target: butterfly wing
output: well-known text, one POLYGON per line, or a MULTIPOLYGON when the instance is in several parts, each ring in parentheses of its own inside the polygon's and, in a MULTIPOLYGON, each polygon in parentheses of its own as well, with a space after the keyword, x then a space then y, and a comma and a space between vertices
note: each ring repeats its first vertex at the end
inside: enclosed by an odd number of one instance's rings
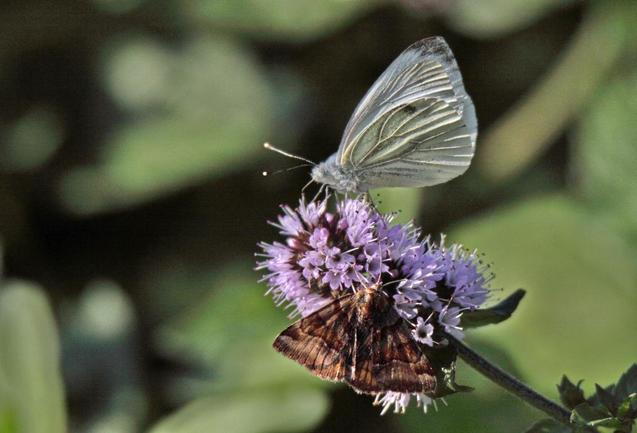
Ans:
POLYGON ((397 315, 389 324, 385 319, 385 325, 372 327, 371 332, 360 328, 359 332, 367 332, 367 337, 362 340, 358 339, 361 343, 356 346, 355 368, 351 369, 351 375, 345 379, 350 385, 360 392, 373 394, 390 391, 405 393, 433 392, 437 384, 432 366, 410 335, 409 329, 397 315))
POLYGON ((352 346, 351 341, 351 336, 355 329, 351 326, 353 318, 352 309, 353 311, 352 295, 345 295, 306 317, 296 322, 282 332, 274 341, 273 347, 284 355, 309 369, 314 374, 323 379, 334 381, 341 381, 345 378, 346 369, 352 346))
POLYGON ((388 68, 373 85, 356 108, 346 128, 336 156, 338 164, 355 172, 365 186, 427 186, 447 181, 465 172, 474 154, 477 134, 477 123, 474 106, 464 88, 459 70, 452 53, 443 38, 435 37, 422 40, 408 47, 388 68))

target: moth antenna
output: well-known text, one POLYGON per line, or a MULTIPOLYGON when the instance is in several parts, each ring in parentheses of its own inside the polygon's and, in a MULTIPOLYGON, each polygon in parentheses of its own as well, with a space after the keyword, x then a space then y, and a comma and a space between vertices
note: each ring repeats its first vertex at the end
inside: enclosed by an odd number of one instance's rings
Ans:
POLYGON ((279 169, 271 172, 265 171, 262 172, 262 175, 265 176, 275 175, 284 172, 292 171, 292 170, 304 167, 306 167, 310 166, 310 164, 304 163, 305 164, 301 164, 283 169, 279 169))
POLYGON ((264 149, 270 150, 285 156, 288 157, 299 160, 303 161, 312 165, 313 166, 314 166, 318 165, 314 162, 306 158, 286 152, 271 145, 271 144, 267 142, 263 144, 264 149))

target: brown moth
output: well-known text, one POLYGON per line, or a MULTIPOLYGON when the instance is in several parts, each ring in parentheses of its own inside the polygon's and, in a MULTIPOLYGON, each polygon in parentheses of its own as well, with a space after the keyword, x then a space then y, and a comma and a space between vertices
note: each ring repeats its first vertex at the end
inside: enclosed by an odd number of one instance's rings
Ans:
POLYGON ((315 375, 325 380, 345 382, 360 393, 373 394, 390 391, 404 393, 432 393, 436 388, 436 378, 432 365, 412 338, 410 328, 394 309, 388 296, 376 285, 341 297, 315 312, 293 324, 282 332, 273 343, 273 347, 284 355, 309 369, 315 375))

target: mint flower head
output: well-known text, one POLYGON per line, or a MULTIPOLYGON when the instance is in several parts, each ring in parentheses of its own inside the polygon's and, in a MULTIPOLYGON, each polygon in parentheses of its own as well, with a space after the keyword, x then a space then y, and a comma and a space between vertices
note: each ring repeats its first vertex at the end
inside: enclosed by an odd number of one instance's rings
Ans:
MULTIPOLYGON (((366 202, 358 199, 344 199, 336 202, 334 211, 328 210, 328 199, 307 203, 302 199, 297 207, 282 206, 282 213, 273 224, 285 239, 271 243, 259 243, 261 251, 257 268, 266 272, 263 278, 276 304, 292 309, 291 316, 307 317, 341 296, 374 286, 379 287, 391 301, 391 306, 412 331, 411 336, 420 346, 434 349, 447 345, 445 334, 461 339, 463 335, 460 319, 464 311, 477 309, 484 303, 489 293, 487 286, 489 282, 475 252, 469 253, 458 245, 446 246, 444 240, 438 246, 411 224, 393 224, 391 216, 381 214, 366 202)), ((396 412, 402 412, 413 397, 425 410, 435 396, 421 394, 405 394, 390 390, 376 395, 376 404, 383 406, 383 413, 393 407, 396 412)))

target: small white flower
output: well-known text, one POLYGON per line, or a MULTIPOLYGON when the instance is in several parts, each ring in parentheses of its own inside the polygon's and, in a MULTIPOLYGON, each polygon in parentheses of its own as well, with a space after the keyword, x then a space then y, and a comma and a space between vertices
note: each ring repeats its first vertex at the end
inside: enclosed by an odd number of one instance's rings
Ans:
POLYGON ((377 394, 373 404, 382 406, 381 415, 384 415, 393 405, 394 409, 393 413, 405 413, 406 407, 408 406, 411 396, 410 394, 390 391, 383 394, 377 394))
POLYGON ((412 332, 414 339, 420 343, 430 346, 433 346, 433 338, 434 326, 426 320, 421 317, 418 317, 416 327, 412 332))
POLYGON ((384 415, 389 409, 393 407, 393 413, 405 413, 407 407, 413 395, 416 399, 417 408, 422 406, 424 412, 427 414, 428 406, 432 404, 435 406, 435 401, 423 393, 418 393, 412 394, 389 391, 383 394, 377 394, 373 404, 377 406, 382 406, 381 415, 384 415))

